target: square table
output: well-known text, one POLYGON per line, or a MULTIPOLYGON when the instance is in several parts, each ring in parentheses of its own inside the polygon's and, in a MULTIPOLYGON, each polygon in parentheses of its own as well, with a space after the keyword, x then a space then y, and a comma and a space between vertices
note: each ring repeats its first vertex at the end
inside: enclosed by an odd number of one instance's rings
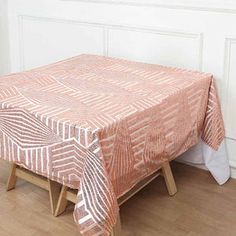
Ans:
POLYGON ((80 232, 84 235, 109 235, 116 222, 119 212, 117 199, 121 197, 142 180, 157 171, 165 163, 171 161, 197 143, 201 135, 203 141, 213 149, 217 150, 224 137, 224 126, 215 84, 211 74, 150 64, 129 61, 94 55, 82 55, 56 63, 28 71, 5 76, 0 78, 0 157, 66 186, 78 190, 77 201, 74 212, 75 220, 80 226, 80 232))

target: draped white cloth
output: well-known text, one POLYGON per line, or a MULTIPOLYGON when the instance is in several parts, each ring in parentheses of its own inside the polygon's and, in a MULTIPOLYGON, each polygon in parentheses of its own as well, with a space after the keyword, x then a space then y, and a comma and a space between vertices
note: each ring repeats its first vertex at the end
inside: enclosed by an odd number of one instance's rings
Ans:
POLYGON ((176 160, 184 163, 209 170, 217 182, 217 183, 221 185, 225 183, 230 177, 230 168, 225 145, 225 144, 224 140, 217 151, 214 150, 203 142, 201 139, 198 144, 191 148, 183 154, 177 159, 176 160))

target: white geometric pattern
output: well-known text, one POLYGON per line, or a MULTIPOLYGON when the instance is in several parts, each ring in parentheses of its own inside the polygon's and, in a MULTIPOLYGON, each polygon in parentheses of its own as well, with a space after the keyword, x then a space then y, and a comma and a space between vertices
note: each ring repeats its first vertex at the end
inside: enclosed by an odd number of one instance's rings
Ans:
POLYGON ((144 178, 157 170, 163 161, 173 159, 198 142, 199 135, 210 146, 214 149, 218 148, 224 137, 224 128, 219 101, 212 76, 208 74, 180 69, 127 61, 123 60, 91 55, 82 55, 61 62, 29 71, 0 78, 0 157, 23 166, 30 170, 78 190, 78 202, 75 207, 74 216, 75 220, 80 226, 80 230, 83 235, 108 235, 115 223, 118 212, 117 198, 121 196, 144 178))

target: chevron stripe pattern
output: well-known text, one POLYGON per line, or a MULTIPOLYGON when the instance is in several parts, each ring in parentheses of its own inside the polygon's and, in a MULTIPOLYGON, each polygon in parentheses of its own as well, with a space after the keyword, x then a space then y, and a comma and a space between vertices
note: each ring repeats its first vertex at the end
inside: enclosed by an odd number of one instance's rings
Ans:
POLYGON ((16 163, 34 172, 78 190, 78 202, 75 207, 74 218, 80 229, 81 235, 109 235, 116 221, 118 210, 117 199, 132 188, 136 184, 159 168, 163 161, 172 160, 197 143, 200 135, 207 145, 217 150, 224 137, 224 128, 219 101, 214 81, 211 74, 136 62, 93 55, 82 55, 37 69, 2 77, 0 79, 0 158, 16 163))

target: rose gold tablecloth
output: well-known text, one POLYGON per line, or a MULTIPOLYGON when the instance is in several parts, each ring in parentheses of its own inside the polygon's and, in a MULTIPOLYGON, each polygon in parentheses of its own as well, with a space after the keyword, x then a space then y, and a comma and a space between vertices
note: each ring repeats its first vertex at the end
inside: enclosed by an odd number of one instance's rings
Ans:
POLYGON ((115 223, 118 212, 117 198, 129 190, 138 182, 158 169, 163 161, 173 159, 198 142, 199 135, 212 149, 217 149, 224 137, 224 129, 219 102, 212 75, 179 69, 90 55, 82 55, 61 62, 29 71, 0 78, 0 149, 1 158, 19 164, 32 171, 79 190, 77 203, 74 214, 76 222, 80 224, 80 230, 83 235, 108 235, 115 223))

